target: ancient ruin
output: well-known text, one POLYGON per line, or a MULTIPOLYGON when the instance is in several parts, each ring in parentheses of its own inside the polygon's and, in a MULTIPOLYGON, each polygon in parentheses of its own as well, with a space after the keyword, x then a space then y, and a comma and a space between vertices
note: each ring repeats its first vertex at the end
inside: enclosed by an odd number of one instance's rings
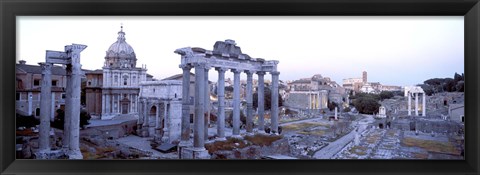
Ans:
POLYGON ((67 81, 66 96, 64 133, 63 142, 63 148, 69 159, 82 159, 82 155, 79 148, 79 139, 80 101, 80 84, 83 73, 81 69, 80 58, 80 53, 88 46, 79 44, 65 45, 65 51, 46 51, 46 63, 41 63, 43 78, 42 76, 41 97, 41 113, 39 139, 39 151, 36 157, 40 159, 50 159, 50 145, 49 141, 50 133, 50 119, 52 115, 51 104, 52 106, 51 85, 51 69, 54 64, 59 64, 66 65, 67 81))
MULTIPOLYGON (((218 139, 221 140, 225 139, 224 128, 224 84, 224 74, 227 70, 231 70, 234 74, 234 93, 233 116, 233 132, 231 137, 240 138, 240 74, 243 72, 247 74, 247 123, 246 130, 247 134, 253 134, 252 77, 255 72, 258 76, 259 82, 258 98, 262 103, 264 95, 264 81, 263 77, 268 71, 272 76, 272 86, 271 129, 273 133, 278 133, 278 89, 279 73, 277 70, 278 61, 273 60, 269 61, 259 58, 252 58, 248 55, 243 53, 234 40, 216 41, 212 51, 196 47, 187 47, 178 49, 174 52, 181 55, 181 62, 180 67, 183 71, 183 84, 189 83, 190 68, 195 68, 195 111, 193 148, 189 140, 190 129, 189 125, 188 104, 190 103, 188 96, 185 92, 189 92, 189 86, 183 86, 182 107, 182 134, 181 141, 179 145, 179 154, 181 158, 189 158, 200 159, 209 157, 208 153, 204 146, 207 139, 206 134, 208 128, 206 127, 207 117, 204 117, 206 108, 209 103, 209 97, 207 89, 208 75, 208 71, 212 68, 218 71, 219 75, 218 108, 218 139)), ((259 121, 258 132, 264 131, 264 104, 259 104, 258 115, 259 113, 259 121)))

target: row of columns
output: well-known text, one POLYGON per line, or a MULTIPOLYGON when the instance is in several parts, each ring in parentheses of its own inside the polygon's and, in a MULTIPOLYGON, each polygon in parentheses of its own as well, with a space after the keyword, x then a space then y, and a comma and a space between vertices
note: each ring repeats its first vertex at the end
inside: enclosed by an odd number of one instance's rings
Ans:
MULTIPOLYGON (((63 139, 63 147, 71 159, 80 159, 83 157, 79 148, 79 136, 80 106, 80 88, 82 72, 80 64, 67 64, 66 69, 67 85, 66 92, 65 107, 63 139)), ((39 152, 42 154, 50 151, 50 119, 53 114, 51 109, 52 107, 51 78, 51 69, 54 65, 51 63, 41 63, 42 69, 42 76, 41 99, 40 105, 41 107, 39 135, 39 152)))
MULTIPOLYGON (((103 94, 102 97, 102 115, 118 114, 122 113, 122 106, 120 102, 120 101, 123 97, 123 95, 121 94, 103 94), (115 102, 117 105, 115 110, 114 106, 115 107, 115 102)), ((135 113, 137 112, 135 107, 138 102, 137 94, 128 94, 128 97, 130 100, 127 111, 129 111, 126 113, 135 113)))
MULTIPOLYGON (((415 115, 418 116, 419 116, 418 111, 419 111, 418 102, 418 97, 420 93, 416 92, 408 92, 407 96, 408 100, 408 116, 411 116, 411 108, 412 110, 411 102, 412 94, 414 95, 415 101, 415 115)), ((422 95, 422 116, 426 116, 426 95, 425 93, 421 93, 422 95)))
MULTIPOLYGON (((193 145, 197 152, 205 149, 204 146, 205 142, 208 138, 208 127, 207 123, 209 118, 209 109, 208 70, 211 68, 205 63, 195 63, 192 65, 180 65, 183 71, 182 122, 182 131, 180 146, 187 146, 189 143, 190 125, 189 121, 189 96, 190 72, 191 68, 195 68, 195 105, 194 136, 193 145), (198 117, 207 115, 205 117, 198 117)), ((253 82, 252 77, 255 72, 253 71, 237 69, 230 69, 234 73, 233 122, 233 126, 232 137, 240 137, 240 73, 245 72, 247 75, 247 90, 246 94, 247 106, 247 117, 246 130, 248 134, 253 134, 253 82)), ((228 69, 227 68, 217 67, 218 75, 218 87, 217 91, 218 101, 217 128, 217 140, 225 140, 225 83, 225 73, 228 69)), ((279 72, 271 72, 272 78, 271 124, 273 133, 278 133, 278 90, 279 72)), ((258 107, 259 123, 258 130, 264 133, 264 79, 265 71, 256 72, 258 76, 258 107)))
POLYGON ((152 121, 150 121, 149 104, 152 104, 146 99, 142 98, 140 101, 141 111, 140 118, 138 124, 140 126, 138 131, 144 137, 149 137, 153 132, 156 136, 160 136, 160 130, 163 129, 163 137, 158 138, 165 142, 169 142, 173 140, 169 137, 170 129, 169 127, 171 122, 170 121, 171 117, 170 116, 170 112, 174 106, 168 104, 171 103, 167 101, 163 101, 163 114, 161 114, 161 102, 156 102, 153 104, 156 108, 155 121, 152 127, 152 121))

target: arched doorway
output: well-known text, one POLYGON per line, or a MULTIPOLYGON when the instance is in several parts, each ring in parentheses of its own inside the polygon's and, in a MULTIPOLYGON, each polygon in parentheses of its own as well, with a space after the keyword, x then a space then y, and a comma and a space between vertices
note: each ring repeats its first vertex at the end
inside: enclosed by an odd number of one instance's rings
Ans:
POLYGON ((153 127, 157 126, 155 122, 156 122, 157 107, 154 104, 150 109, 148 114, 149 120, 149 125, 153 127))

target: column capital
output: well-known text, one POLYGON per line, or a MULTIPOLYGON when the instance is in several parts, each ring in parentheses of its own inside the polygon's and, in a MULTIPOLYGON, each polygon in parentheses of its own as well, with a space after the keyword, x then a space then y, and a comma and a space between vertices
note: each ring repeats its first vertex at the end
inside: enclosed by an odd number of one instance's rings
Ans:
POLYGON ((189 64, 182 64, 178 66, 180 67, 179 68, 183 69, 184 70, 188 70, 189 71, 193 66, 189 64))
POLYGON ((262 76, 266 74, 266 72, 264 71, 257 71, 256 74, 260 76, 261 75, 262 76))
POLYGON ((215 70, 219 71, 217 72, 225 73, 228 69, 229 68, 220 67, 216 67, 215 70))
POLYGON ((206 63, 198 62, 192 64, 195 68, 199 67, 200 68, 205 68, 206 67, 206 63))
POLYGON ((45 62, 47 63, 42 62, 41 63, 37 63, 41 66, 42 70, 43 75, 44 74, 46 73, 51 74, 51 70, 53 66, 53 64, 51 63, 45 62))
POLYGON ((272 75, 279 75, 281 73, 278 71, 274 71, 269 73, 272 75))
POLYGON ((248 70, 243 71, 248 75, 250 76, 256 72, 257 71, 248 70))
POLYGON ((240 69, 231 69, 231 73, 232 72, 236 74, 238 74, 244 71, 240 69))

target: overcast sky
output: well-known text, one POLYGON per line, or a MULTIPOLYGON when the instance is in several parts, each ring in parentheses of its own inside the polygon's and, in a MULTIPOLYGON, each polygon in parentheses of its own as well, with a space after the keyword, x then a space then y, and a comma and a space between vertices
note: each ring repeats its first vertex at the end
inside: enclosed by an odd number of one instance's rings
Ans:
MULTIPOLYGON (((138 60, 137 67, 146 64, 149 73, 157 79, 162 79, 172 75, 181 73, 180 65, 180 56, 174 53, 175 49, 185 47, 201 47, 211 51, 215 42, 233 38, 243 52, 255 58, 263 58, 267 60, 279 60, 280 79, 284 81, 310 77, 316 74, 329 77, 341 85, 343 79, 361 77, 362 71, 368 71, 368 82, 379 82, 386 85, 396 85, 403 86, 421 83, 427 79, 436 77, 440 78, 453 77, 455 72, 464 73, 464 27, 463 16, 437 17, 280 17, 115 17, 41 17, 19 16, 17 20, 17 60, 26 60, 28 65, 45 61, 45 50, 63 51, 64 46, 75 43, 89 46, 81 53, 82 69, 102 69, 107 49, 116 41, 122 23, 126 40, 134 49, 138 60)), ((210 70, 209 74, 210 80, 217 81, 218 72, 210 70)), ((233 73, 229 72, 225 76, 233 78, 233 73)), ((246 78, 246 74, 242 74, 242 79, 246 78)), ((265 79, 271 79, 268 74, 265 79)))

